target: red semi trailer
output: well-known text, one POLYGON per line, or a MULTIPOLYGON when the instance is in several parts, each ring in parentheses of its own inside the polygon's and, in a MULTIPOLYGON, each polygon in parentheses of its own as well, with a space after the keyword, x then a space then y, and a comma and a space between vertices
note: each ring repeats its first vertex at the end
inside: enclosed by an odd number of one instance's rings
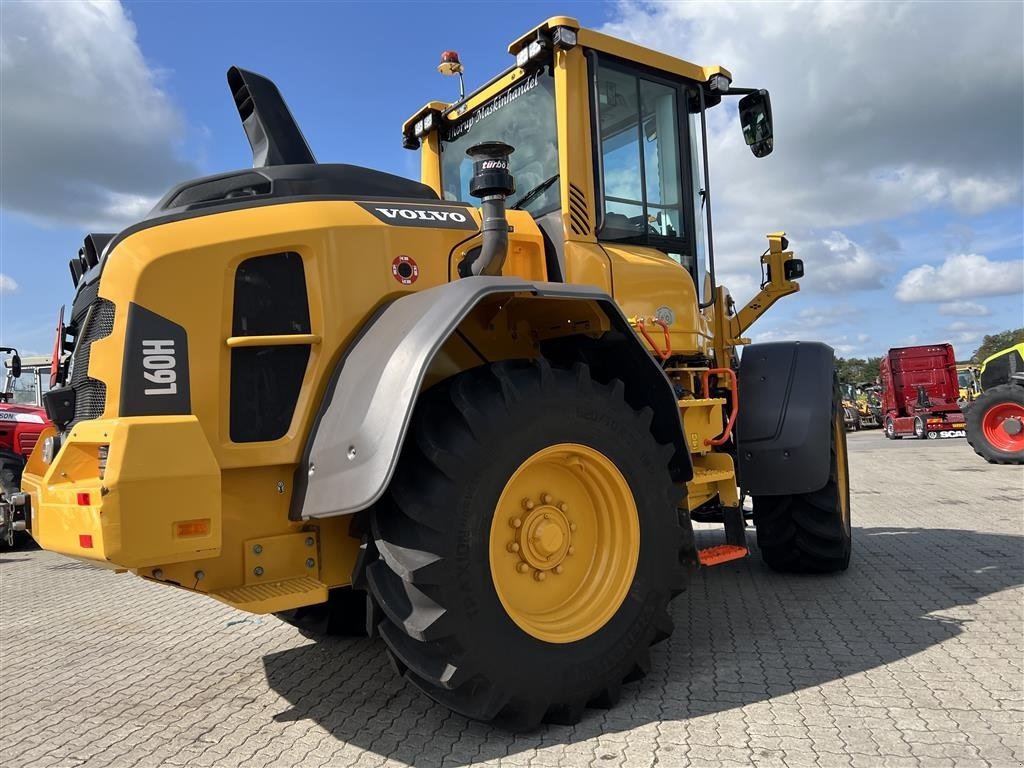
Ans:
POLYGON ((965 420, 958 403, 959 387, 953 346, 947 343, 890 349, 881 361, 880 372, 884 418, 884 433, 887 438, 915 437, 919 439, 933 439, 953 437, 966 437, 965 420))

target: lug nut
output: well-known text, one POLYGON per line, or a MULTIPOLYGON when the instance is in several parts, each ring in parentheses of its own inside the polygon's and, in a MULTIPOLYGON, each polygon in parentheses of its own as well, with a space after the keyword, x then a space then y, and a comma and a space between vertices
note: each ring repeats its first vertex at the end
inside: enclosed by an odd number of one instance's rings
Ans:
POLYGON ((544 493, 541 497, 544 504, 551 504, 553 498, 550 493, 544 493))
POLYGON ((569 546, 567 550, 567 554, 572 556, 575 552, 575 548, 573 546, 569 546))
POLYGON ((559 565, 555 566, 554 571, 557 574, 562 574, 564 570, 564 568, 562 565, 559 565))
POLYGON ((522 524, 522 520, 517 517, 510 519, 510 525, 515 528, 519 528, 522 524))
POLYGON ((577 526, 574 522, 570 522, 569 526, 569 530, 573 532, 577 530, 577 526))
POLYGON ((558 505, 559 510, 564 513, 568 513, 568 505, 564 502, 560 502, 558 505))
POLYGON ((253 571, 254 575, 258 577, 263 575, 264 571, 264 569, 260 566, 256 566, 253 571))
POLYGON ((528 511, 533 509, 535 507, 535 503, 529 498, 524 498, 522 502, 523 508, 528 511))
POLYGON ((520 545, 516 542, 512 542, 507 545, 507 551, 514 553, 519 551, 520 545))
POLYGON ((524 573, 529 572, 530 568, 528 564, 521 561, 516 567, 519 573, 524 573))
POLYGON ((307 568, 313 568, 315 564, 315 560, 312 558, 308 558, 305 563, 307 568))
POLYGON ((535 580, 539 582, 544 580, 546 577, 546 573, 543 571, 537 571, 534 575, 535 580))

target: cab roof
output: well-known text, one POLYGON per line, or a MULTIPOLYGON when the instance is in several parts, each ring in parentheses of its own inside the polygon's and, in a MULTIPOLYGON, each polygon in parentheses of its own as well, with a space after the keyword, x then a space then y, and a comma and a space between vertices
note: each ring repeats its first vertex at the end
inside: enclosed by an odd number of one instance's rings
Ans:
MULTIPOLYGON (((540 34, 546 34, 559 27, 569 28, 577 32, 577 42, 581 46, 698 82, 707 82, 713 75, 720 74, 732 79, 731 73, 720 65, 701 66, 631 42, 582 27, 577 19, 567 16, 554 16, 547 19, 510 43, 508 47, 509 53, 514 56, 540 34)), ((461 105, 484 100, 524 74, 524 70, 515 66, 496 76, 462 100, 461 105)), ((402 132, 407 135, 411 133, 416 122, 431 112, 445 113, 460 102, 431 101, 418 110, 403 124, 402 132)))

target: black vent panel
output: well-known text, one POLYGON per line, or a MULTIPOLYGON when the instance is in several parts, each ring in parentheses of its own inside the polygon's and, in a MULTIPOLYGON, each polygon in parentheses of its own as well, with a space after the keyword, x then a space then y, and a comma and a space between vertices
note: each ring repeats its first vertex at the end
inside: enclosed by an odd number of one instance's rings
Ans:
POLYGON ((586 198, 580 189, 573 184, 569 184, 570 217, 571 228, 574 233, 580 235, 588 235, 591 231, 589 220, 588 207, 586 198))
POLYGON ((103 382, 88 376, 88 372, 92 343, 110 335, 113 329, 115 310, 114 304, 107 299, 97 298, 92 303, 89 311, 83 319, 84 324, 79 333, 79 337, 73 356, 70 383, 75 392, 75 415, 69 427, 81 421, 96 419, 102 416, 106 403, 106 387, 103 382))
MULTIPOLYGON (((301 388, 310 354, 309 345, 271 344, 233 348, 231 353, 230 438, 235 443, 259 442, 279 439, 287 433, 301 388)), ((273 336, 310 334, 308 301, 302 259, 297 253, 288 252, 252 258, 241 263, 236 271, 232 332, 233 336, 273 336)))

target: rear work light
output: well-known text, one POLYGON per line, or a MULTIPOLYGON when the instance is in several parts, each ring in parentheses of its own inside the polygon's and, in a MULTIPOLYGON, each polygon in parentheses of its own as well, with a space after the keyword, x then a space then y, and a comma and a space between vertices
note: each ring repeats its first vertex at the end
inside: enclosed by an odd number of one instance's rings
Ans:
POLYGON ((205 536, 210 534, 210 519, 198 519, 194 520, 180 521, 174 524, 175 537, 181 537, 205 536))

